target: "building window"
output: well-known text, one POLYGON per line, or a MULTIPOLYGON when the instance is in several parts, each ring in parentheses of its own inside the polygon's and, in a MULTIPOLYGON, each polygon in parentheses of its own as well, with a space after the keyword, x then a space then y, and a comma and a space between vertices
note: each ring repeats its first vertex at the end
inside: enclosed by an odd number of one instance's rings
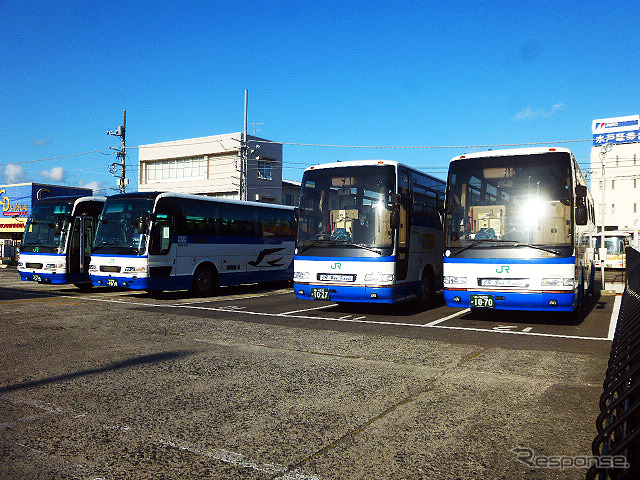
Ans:
POLYGON ((273 178, 272 165, 272 161, 262 160, 257 160, 257 170, 258 178, 268 180, 272 180, 273 178))
POLYGON ((615 204, 611 204, 611 214, 615 214, 615 204))
POLYGON ((206 161, 204 157, 190 157, 188 158, 175 159, 150 162, 146 162, 146 177, 147 183, 159 182, 167 180, 198 179, 204 178, 206 174, 206 161))
POLYGON ((634 178, 633 181, 633 188, 636 188, 637 186, 637 179, 634 178))
POLYGON ((285 194, 285 204, 288 205, 292 206, 293 204, 293 194, 289 193, 285 194))
POLYGON ((637 213, 637 205, 635 202, 633 205, 633 212, 636 213, 637 213))
POLYGON ((615 189, 615 180, 612 180, 611 183, 611 188, 612 190, 615 189))

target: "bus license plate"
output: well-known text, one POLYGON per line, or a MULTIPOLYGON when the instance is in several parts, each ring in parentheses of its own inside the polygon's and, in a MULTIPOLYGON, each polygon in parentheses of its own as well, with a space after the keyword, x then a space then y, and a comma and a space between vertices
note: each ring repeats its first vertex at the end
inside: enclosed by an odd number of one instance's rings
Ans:
POLYGON ((311 297, 312 299, 321 300, 330 300, 329 289, 325 288, 311 288, 311 297))
POLYGON ((470 297, 470 306, 473 308, 495 308, 495 301, 493 295, 477 295, 472 294, 470 297))
POLYGON ((32 280, 35 282, 42 282, 42 278, 38 275, 35 274, 32 276, 32 280))
POLYGON ((118 287, 118 283, 117 280, 113 279, 107 279, 107 286, 112 287, 118 287))

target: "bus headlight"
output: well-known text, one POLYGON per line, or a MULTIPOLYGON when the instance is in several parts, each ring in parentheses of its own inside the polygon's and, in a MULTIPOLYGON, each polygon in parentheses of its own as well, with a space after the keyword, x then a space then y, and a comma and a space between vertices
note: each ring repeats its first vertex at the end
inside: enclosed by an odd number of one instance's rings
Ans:
POLYGON ((574 278, 543 278, 541 282, 541 286, 550 287, 565 286, 574 287, 574 278))
POLYGON ((368 282, 393 282, 395 277, 394 274, 373 273, 371 274, 366 274, 364 280, 368 282))
POLYGON ((444 284, 449 285, 457 285, 466 284, 468 280, 467 277, 449 276, 444 276, 443 279, 444 284))
POLYGON ((309 279, 309 272, 305 272, 295 271, 293 277, 295 279, 302 280, 309 279))
POLYGON ((89 267, 89 271, 97 271, 98 269, 96 265, 92 264, 89 267))

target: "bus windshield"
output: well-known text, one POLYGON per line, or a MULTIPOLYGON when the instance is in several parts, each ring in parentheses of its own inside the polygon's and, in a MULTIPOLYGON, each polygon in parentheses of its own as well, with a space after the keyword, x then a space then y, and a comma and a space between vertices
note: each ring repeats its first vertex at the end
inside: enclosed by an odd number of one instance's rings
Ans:
POLYGON ((21 251, 25 252, 48 253, 64 253, 66 240, 72 207, 69 203, 39 203, 35 205, 26 225, 23 239, 21 247, 21 251))
POLYGON ((540 154, 476 158, 451 161, 448 183, 445 234, 447 247, 468 247, 477 244, 491 247, 518 244, 553 246, 572 246, 572 189, 570 155, 563 152, 540 154))
POLYGON ((301 251, 312 246, 320 248, 342 246, 349 248, 389 248, 394 245, 390 220, 395 181, 395 170, 393 166, 349 166, 340 168, 309 170, 305 172, 302 181, 299 214, 297 244, 301 251))
MULTIPOLYGON (((610 254, 617 255, 624 254, 626 246, 629 244, 628 237, 624 235, 617 235, 613 236, 605 234, 605 245, 607 249, 607 253, 610 254)), ((595 248, 599 249, 601 245, 601 236, 599 235, 593 237, 595 241, 595 248)))
POLYGON ((147 234, 138 232, 138 226, 140 218, 151 212, 153 208, 153 200, 142 198, 126 198, 122 199, 107 200, 99 220, 92 252, 99 254, 117 254, 142 255, 146 252, 147 234))

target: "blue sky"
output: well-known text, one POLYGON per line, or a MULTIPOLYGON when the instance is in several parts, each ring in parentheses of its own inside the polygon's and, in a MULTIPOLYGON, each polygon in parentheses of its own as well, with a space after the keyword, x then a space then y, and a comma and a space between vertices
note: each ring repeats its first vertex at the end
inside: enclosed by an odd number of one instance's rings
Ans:
MULTIPOLYGON (((0 183, 26 181, 95 186, 103 193, 116 182, 107 168, 116 158, 108 149, 119 145, 118 138, 106 135, 122 122, 123 109, 127 110, 127 146, 240 131, 243 127, 243 90, 249 89, 249 123, 262 123, 256 135, 286 143, 399 146, 485 145, 589 139, 592 119, 640 114, 640 63, 637 59, 639 8, 625 3, 581 1, 426 2, 382 1, 261 1, 160 2, 32 1, 2 0, 0 22, 0 183), (103 153, 35 161, 97 150, 103 153)), ((396 159, 443 178, 450 158, 478 148, 426 149, 351 149, 284 145, 284 178, 299 181, 305 166, 328 161, 373 158, 396 159)), ((589 164, 590 142, 568 144, 585 168, 589 164)), ((137 148, 129 149, 133 188, 137 188, 137 148)))

